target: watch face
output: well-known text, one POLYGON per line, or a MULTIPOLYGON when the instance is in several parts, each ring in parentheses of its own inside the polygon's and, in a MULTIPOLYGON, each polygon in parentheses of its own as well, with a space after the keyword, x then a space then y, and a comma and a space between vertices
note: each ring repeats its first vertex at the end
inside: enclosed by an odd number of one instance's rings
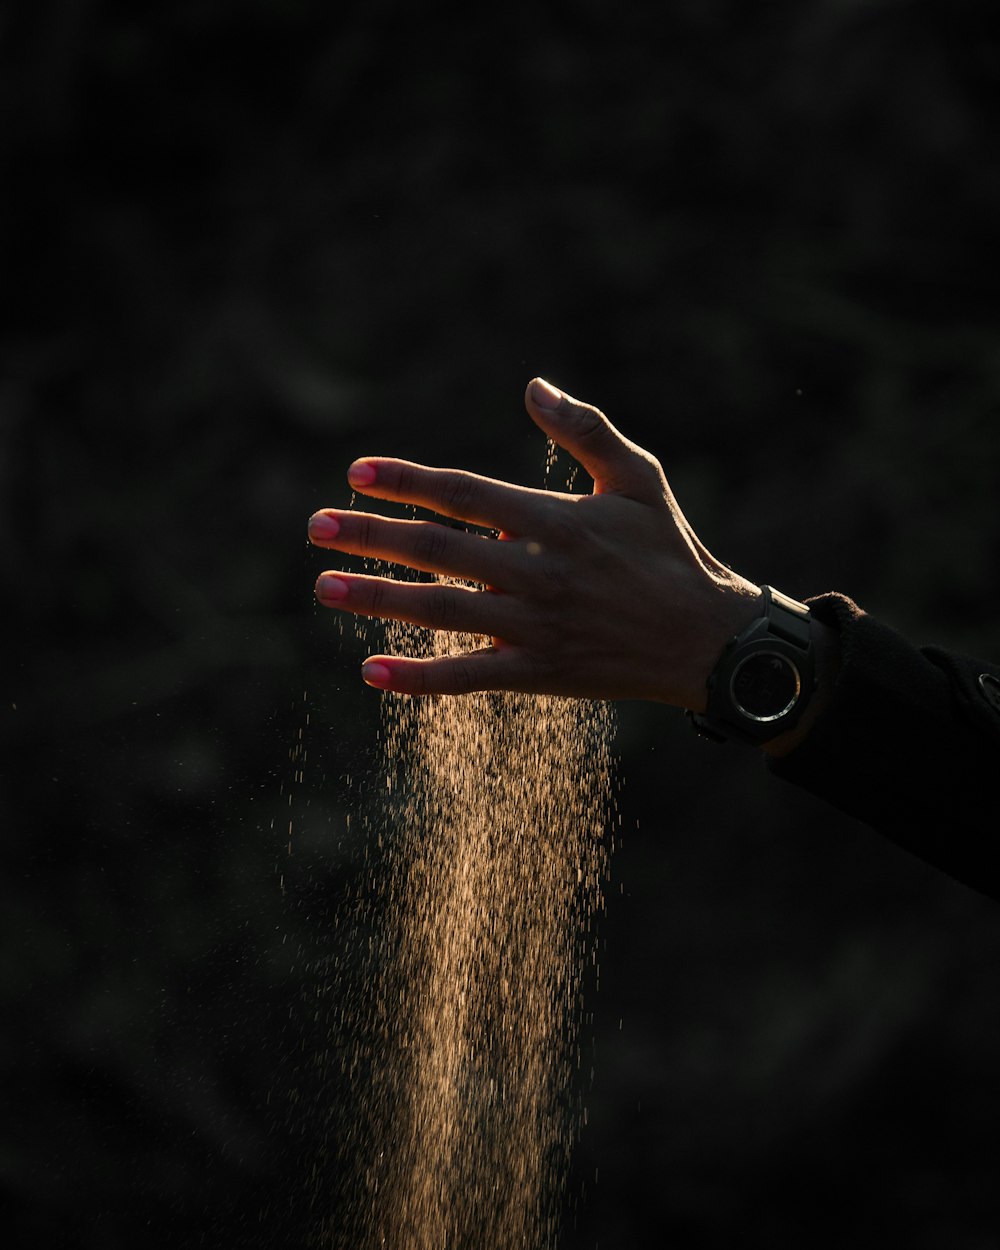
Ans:
POLYGON ((791 710, 798 700, 801 688, 800 674, 794 663, 784 654, 768 651, 759 651, 750 655, 737 666, 731 678, 731 691, 734 704, 741 714, 754 721, 763 722, 777 720, 791 710))

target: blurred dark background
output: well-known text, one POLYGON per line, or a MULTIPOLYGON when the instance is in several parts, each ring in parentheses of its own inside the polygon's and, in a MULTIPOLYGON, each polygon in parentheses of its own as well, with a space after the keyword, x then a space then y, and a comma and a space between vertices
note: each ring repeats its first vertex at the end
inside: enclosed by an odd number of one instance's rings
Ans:
MULTIPOLYGON (((380 451, 540 485, 545 444, 520 404, 524 383, 538 373, 600 407, 661 458, 683 508, 711 550, 745 574, 799 596, 840 589, 916 640, 997 656, 1000 318, 996 301, 1000 50, 988 3, 874 0, 469 6, 210 0, 146 8, 111 0, 40 0, 0 16, 3 264, 0 418, 6 613, 18 626, 3 663, 2 1060, 7 1070, 0 1142, 5 1247, 303 1246, 333 1202, 338 1089, 320 1056, 339 1005, 326 972, 341 956, 336 916, 364 857, 363 820, 378 779, 378 696, 357 678, 366 643, 312 605, 313 577, 330 562, 304 544, 308 514, 349 500, 343 471, 355 455, 380 451)), ((882 1246, 971 1249, 999 1245, 997 1120, 1000 1113, 1000 910, 867 830, 767 776, 754 756, 694 740, 680 715, 648 704, 619 707, 623 840, 615 855, 589 1043, 595 1068, 561 1241, 564 1249, 882 1246)), ((984 823, 997 820, 984 777, 984 823)))

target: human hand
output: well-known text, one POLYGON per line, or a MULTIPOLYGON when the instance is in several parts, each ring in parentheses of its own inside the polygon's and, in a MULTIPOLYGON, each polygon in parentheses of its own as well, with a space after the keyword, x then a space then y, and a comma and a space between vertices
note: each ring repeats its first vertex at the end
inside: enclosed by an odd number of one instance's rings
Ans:
POLYGON ((593 495, 577 495, 525 488, 459 470, 432 468, 393 459, 367 457, 352 463, 347 478, 357 493, 412 504, 495 531, 488 538, 428 521, 391 520, 375 514, 326 508, 310 518, 309 535, 314 545, 407 565, 422 571, 478 583, 484 589, 333 572, 322 573, 315 590, 321 604, 357 614, 406 621, 432 629, 465 632, 492 638, 492 644, 465 654, 427 658, 373 655, 363 666, 362 676, 372 686, 409 694, 457 694, 492 689, 592 698, 642 698, 704 711, 706 681, 727 640, 759 613, 760 589, 716 560, 698 539, 676 503, 658 460, 620 434, 601 413, 535 378, 524 396, 529 415, 552 440, 575 457, 595 481, 593 495))

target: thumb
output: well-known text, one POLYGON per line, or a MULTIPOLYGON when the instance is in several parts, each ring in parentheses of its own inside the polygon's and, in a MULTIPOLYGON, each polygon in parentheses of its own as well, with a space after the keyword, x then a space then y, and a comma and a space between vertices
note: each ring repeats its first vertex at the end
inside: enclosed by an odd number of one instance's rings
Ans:
POLYGON ((552 440, 578 460, 595 481, 595 493, 612 493, 651 503, 662 501, 665 483, 660 465, 655 458, 623 436, 597 408, 583 403, 562 392, 541 378, 535 378, 528 385, 524 399, 529 415, 552 440))

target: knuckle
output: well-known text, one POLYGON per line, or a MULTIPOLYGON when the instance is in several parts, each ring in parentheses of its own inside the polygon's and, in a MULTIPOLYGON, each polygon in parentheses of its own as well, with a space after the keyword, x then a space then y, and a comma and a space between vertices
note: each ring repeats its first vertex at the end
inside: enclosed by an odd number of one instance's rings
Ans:
POLYGON ((410 693, 417 695, 440 694, 466 694, 476 689, 474 666, 463 657, 453 657, 444 662, 438 661, 429 661, 414 665, 408 674, 408 688, 410 693))
POLYGON ((661 463, 653 454, 634 444, 629 444, 629 448, 633 453, 637 461, 637 465, 651 477, 661 481, 665 477, 661 463))
POLYGON ((426 592, 426 618, 432 628, 445 631, 453 629, 456 621, 458 606, 455 591, 439 587, 435 587, 426 592))
MULTIPOLYGON (((546 536, 551 547, 563 549, 577 542, 580 534, 580 520, 575 509, 565 505, 565 501, 555 499, 546 526, 546 536)), ((550 559, 545 561, 543 571, 547 580, 561 576, 561 567, 559 561, 550 559)))
POLYGON ((468 475, 458 472, 444 474, 439 485, 438 493, 441 501, 449 512, 455 512, 461 514, 464 508, 471 502, 473 490, 473 484, 468 475))
POLYGON ((406 498, 412 496, 417 492, 419 485, 418 473, 414 466, 404 462, 395 465, 395 480, 393 484, 393 492, 406 498))
POLYGON ((556 666, 551 658, 547 658, 536 652, 530 652, 525 657, 525 663, 528 671, 531 688, 540 690, 545 688, 556 674, 556 666))
POLYGON ((571 591, 570 580, 560 560, 551 560, 547 564, 543 577, 534 588, 534 598, 540 610, 547 615, 566 605, 571 591))
POLYGON ((386 607, 388 587, 387 583, 379 579, 372 579, 358 584, 367 589, 364 597, 368 605, 376 615, 382 615, 382 610, 386 607))
POLYGON ((606 433, 610 427, 610 423, 602 411, 592 405, 581 405, 577 411, 578 435, 579 439, 589 439, 606 433))
POLYGON ((533 641, 533 652, 536 662, 541 666, 543 657, 548 657, 547 663, 552 663, 552 657, 558 654, 568 634, 564 613, 559 610, 561 605, 554 602, 537 611, 532 635, 533 641))
POLYGON ((465 694, 475 690, 474 671, 470 662, 463 658, 459 658, 449 667, 449 684, 451 692, 457 694, 465 694))
POLYGON ((375 537, 373 523, 371 517, 358 515, 356 522, 356 538, 358 546, 365 552, 371 550, 375 537))
POLYGON ((430 684, 427 664, 418 664, 408 668, 407 677, 408 692, 417 695, 426 694, 430 684))
POLYGON ((447 532, 442 528, 429 523, 417 532, 413 547, 413 554, 422 562, 434 564, 439 563, 445 557, 448 546, 447 532))

